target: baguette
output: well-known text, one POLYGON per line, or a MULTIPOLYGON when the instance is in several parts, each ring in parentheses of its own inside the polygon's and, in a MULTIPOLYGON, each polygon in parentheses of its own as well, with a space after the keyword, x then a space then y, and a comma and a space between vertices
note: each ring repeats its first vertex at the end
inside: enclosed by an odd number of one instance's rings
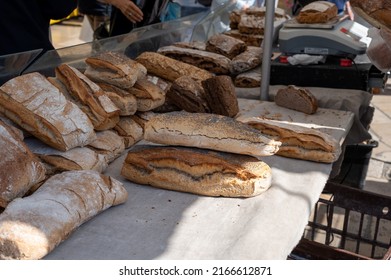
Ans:
POLYGON ((121 183, 113 178, 100 174, 95 171, 69 171, 51 177, 37 190, 30 196, 14 200, 0 216, 0 259, 36 260, 41 259, 67 238, 72 232, 82 224, 108 208, 126 202, 128 195, 126 190, 121 183))
POLYGON ((0 207, 5 208, 14 198, 21 197, 27 193, 32 186, 44 180, 46 171, 44 166, 41 162, 30 150, 19 137, 10 127, 0 120, 0 189, 0 207))
POLYGON ((250 197, 258 195, 266 191, 271 185, 271 180, 272 176, 270 167, 265 163, 252 156, 234 154, 200 149, 168 146, 136 146, 128 153, 120 174, 129 180, 139 184, 150 185, 154 187, 208 196, 239 197, 250 197))
POLYGON ((155 115, 145 124, 144 139, 151 142, 167 145, 174 145, 203 148, 240 154, 244 154, 256 156, 270 156, 277 152, 281 142, 270 139, 258 131, 244 124, 229 117, 214 114, 202 113, 190 113, 183 111, 179 112, 174 112, 155 115))
POLYGON ((64 151, 80 146, 85 146, 96 138, 93 126, 90 120, 84 112, 72 102, 68 101, 60 91, 54 86, 41 74, 34 72, 11 79, 0 87, 0 111, 10 119, 21 127, 47 144, 59 150, 64 151))

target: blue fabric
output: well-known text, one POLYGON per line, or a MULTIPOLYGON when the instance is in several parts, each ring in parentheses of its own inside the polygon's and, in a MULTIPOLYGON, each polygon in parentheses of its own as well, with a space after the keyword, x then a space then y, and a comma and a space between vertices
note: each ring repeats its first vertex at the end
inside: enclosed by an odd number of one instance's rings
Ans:
POLYGON ((160 21, 163 22, 179 18, 181 17, 181 5, 175 2, 169 1, 165 10, 161 13, 160 17, 160 21))
POLYGON ((343 12, 344 11, 345 3, 348 1, 346 0, 329 0, 327 1, 335 4, 336 4, 337 8, 338 8, 338 12, 339 14, 343 12))

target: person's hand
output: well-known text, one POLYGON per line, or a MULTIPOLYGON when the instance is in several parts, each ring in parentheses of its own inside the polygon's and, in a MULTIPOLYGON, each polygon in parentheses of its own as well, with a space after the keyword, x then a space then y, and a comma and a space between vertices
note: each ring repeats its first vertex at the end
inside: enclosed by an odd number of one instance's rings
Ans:
POLYGON ((130 21, 134 23, 139 22, 143 20, 143 13, 139 7, 133 2, 130 0, 106 0, 106 2, 118 8, 130 21))
POLYGON ((348 0, 345 4, 345 13, 347 13, 350 19, 350 20, 354 21, 354 14, 349 1, 348 0))

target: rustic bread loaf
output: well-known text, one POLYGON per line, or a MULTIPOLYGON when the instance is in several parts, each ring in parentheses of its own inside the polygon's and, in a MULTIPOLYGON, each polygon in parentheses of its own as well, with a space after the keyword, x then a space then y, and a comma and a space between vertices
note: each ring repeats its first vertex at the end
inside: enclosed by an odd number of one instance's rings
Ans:
POLYGON ((155 52, 144 52, 136 58, 136 61, 147 67, 148 73, 162 78, 171 82, 182 76, 190 76, 194 79, 198 81, 204 80, 213 76, 213 74, 205 70, 187 63, 176 60, 155 52))
POLYGON ((0 208, 5 208, 14 198, 21 197, 27 193, 31 187, 45 179, 45 168, 41 162, 30 150, 19 137, 10 127, 0 120, 0 189, 0 208))
POLYGON ((127 91, 110 84, 104 83, 97 83, 105 92, 106 94, 114 104, 118 107, 120 111, 119 114, 121 116, 126 116, 133 115, 137 110, 137 101, 136 97, 132 95, 127 91))
POLYGON ((215 74, 229 74, 232 72, 231 67, 231 60, 227 57, 223 55, 209 51, 204 51, 193 49, 174 46, 167 46, 159 48, 157 52, 164 55, 172 58, 195 66, 208 71, 215 74))
POLYGON ((175 105, 179 108, 188 112, 194 112, 203 113, 210 112, 207 102, 204 89, 201 84, 196 81, 188 76, 182 76, 175 80, 172 84, 170 89, 167 94, 167 97, 171 103, 175 105))
POLYGON ((113 161, 120 156, 125 149, 124 139, 120 136, 113 130, 102 131, 97 133, 97 139, 90 143, 88 147, 93 150, 98 154, 103 155, 107 164, 111 163, 113 161))
POLYGON ((242 14, 238 27, 239 32, 246 34, 251 34, 264 35, 265 23, 265 18, 261 18, 255 15, 242 14))
POLYGON ((223 32, 223 34, 239 39, 245 42, 247 46, 249 46, 260 47, 263 41, 264 37, 262 34, 249 34, 238 32, 240 31, 236 29, 233 29, 223 32))
POLYGON ((175 42, 174 41, 173 46, 184 48, 188 48, 192 49, 205 51, 206 49, 206 43, 202 41, 195 41, 187 42, 183 41, 181 42, 175 42))
POLYGON ((224 116, 233 117, 239 112, 238 101, 236 96, 235 89, 233 82, 230 76, 220 75, 222 76, 216 76, 203 81, 202 85, 205 91, 205 98, 211 113, 219 114, 224 116))
POLYGON ((138 116, 130 116, 128 117, 121 117, 120 121, 119 122, 114 129, 123 139, 125 147, 126 148, 128 148, 132 146, 138 142, 143 139, 144 131, 144 121, 143 124, 138 116))
POLYGON ((206 45, 206 51, 217 53, 227 57, 230 59, 234 58, 236 56, 246 50, 247 46, 246 43, 240 40, 224 34, 220 33, 218 34, 213 35, 207 40, 206 45))
POLYGON ((169 146, 137 146, 128 152, 120 174, 129 180, 139 184, 149 185, 160 188, 209 196, 240 197, 250 197, 258 195, 266 191, 271 185, 271 180, 272 176, 270 167, 262 161, 254 157, 194 148, 177 147, 169 146))
POLYGON ((245 88, 249 88, 260 87, 262 78, 261 71, 261 67, 258 67, 251 70, 241 73, 234 78, 234 84, 236 87, 245 88))
POLYGON ((244 124, 229 117, 214 114, 200 113, 190 113, 182 111, 178 112, 159 114, 154 116, 145 124, 144 139, 148 141, 160 144, 185 146, 209 149, 228 152, 258 156, 269 156, 276 153, 281 143, 270 139, 258 131, 244 124))
POLYGON ((87 65, 86 70, 84 74, 92 80, 96 82, 102 82, 112 84, 121 88, 126 89, 131 87, 136 83, 137 79, 145 77, 147 71, 145 67, 139 63, 122 54, 115 52, 104 52, 94 56, 88 57, 85 61, 87 65))
POLYGON ((84 146, 93 141, 96 137, 92 123, 85 113, 81 109, 71 102, 66 99, 63 94, 42 75, 36 72, 16 77, 3 84, 0 88, 0 111, 10 119, 16 123, 21 127, 47 144, 59 150, 64 151, 80 146, 84 146))
POLYGON ((308 89, 302 88, 297 87, 290 84, 289 86, 279 89, 276 94, 274 98, 274 102, 279 106, 302 112, 308 114, 312 114, 316 113, 318 107, 317 100, 314 96, 308 89))
POLYGON ((77 147, 64 152, 62 152, 45 145, 34 145, 36 146, 29 145, 33 153, 37 155, 46 165, 49 172, 46 174, 51 175, 63 172, 63 171, 82 170, 94 170, 101 173, 106 169, 108 165, 103 155, 97 153, 93 150, 87 147, 77 147))
POLYGON ((329 163, 335 162, 339 157, 341 153, 341 149, 339 143, 334 138, 327 134, 315 129, 309 128, 274 120, 268 120, 257 117, 248 117, 244 118, 238 118, 238 120, 260 131, 264 134, 277 141, 280 141, 282 144, 276 154, 281 156, 318 162, 329 163))
POLYGON ((338 12, 337 6, 333 3, 326 1, 316 1, 311 3, 310 3, 303 7, 300 11, 296 18, 297 22, 300 23, 312 24, 315 23, 325 23, 329 21, 333 18, 337 16, 338 12))
POLYGON ((372 25, 378 28, 382 28, 391 29, 391 1, 387 0, 375 0, 369 1, 357 0, 349 1, 351 6, 355 13, 362 17, 372 25))
POLYGON ((41 259, 67 238, 77 228, 82 224, 108 208, 125 202, 128 196, 127 191, 120 182, 113 178, 100 174, 95 171, 68 171, 51 177, 36 191, 30 196, 14 200, 0 216, 0 259, 36 260, 41 259))
POLYGON ((104 130, 113 128, 119 120, 119 116, 120 110, 110 99, 107 95, 97 84, 93 82, 81 72, 75 68, 66 64, 62 64, 55 69, 56 76, 65 86, 70 95, 81 105, 81 108, 91 120, 94 126, 95 130, 104 130))
POLYGON ((259 47, 248 46, 246 50, 240 54, 234 57, 231 62, 232 73, 237 74, 245 72, 254 68, 262 64, 262 58, 263 48, 259 47))

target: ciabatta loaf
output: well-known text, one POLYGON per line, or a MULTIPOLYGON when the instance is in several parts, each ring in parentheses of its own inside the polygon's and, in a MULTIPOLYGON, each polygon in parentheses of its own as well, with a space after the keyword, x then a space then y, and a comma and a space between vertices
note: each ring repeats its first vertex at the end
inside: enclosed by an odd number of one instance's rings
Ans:
POLYGON ((198 81, 202 81, 213 76, 213 74, 208 71, 187 63, 182 62, 155 52, 144 52, 137 57, 136 61, 147 67, 148 73, 162 78, 171 82, 182 76, 189 76, 198 81))
POLYGON ((297 87, 292 85, 286 87, 278 90, 274 98, 274 102, 279 106, 302 112, 308 114, 312 114, 316 113, 318 107, 318 103, 315 97, 308 89, 302 88, 297 87))
POLYGON ((256 117, 249 117, 245 118, 238 118, 238 120, 260 131, 264 134, 277 141, 280 141, 282 144, 276 154, 287 157, 311 161, 329 163, 335 162, 339 157, 341 153, 340 145, 334 138, 327 134, 318 130, 284 122, 273 120, 268 120, 256 117))
POLYGON ((21 197, 27 193, 32 186, 44 180, 46 171, 44 166, 41 162, 30 150, 13 130, 7 125, 4 122, 0 121, 0 201, 0 207, 5 208, 14 198, 21 197))
POLYGON ((139 78, 144 78, 147 73, 146 68, 142 65, 131 59, 125 55, 117 52, 104 52, 94 56, 88 57, 85 61, 87 65, 88 65, 84 74, 89 77, 92 81, 99 82, 108 83, 119 87, 125 89, 132 87, 139 78))
POLYGON ((61 92, 54 86, 41 74, 35 72, 16 77, 3 84, 0 88, 0 111, 10 119, 27 131, 49 145, 61 151, 65 151, 78 146, 85 146, 96 138, 93 125, 85 113, 73 103, 67 100, 61 92))
POLYGON ((63 241, 67 239, 72 232, 82 224, 108 208, 125 202, 128 196, 127 192, 121 183, 113 178, 100 174, 95 171, 69 171, 51 177, 36 191, 30 196, 14 200, 0 216, 0 259, 38 260, 44 257, 63 241))
POLYGON ((262 161, 254 157, 194 148, 177 147, 169 146, 136 146, 128 153, 120 174, 129 180, 139 184, 149 185, 160 188, 209 196, 240 197, 250 197, 258 195, 266 191, 271 185, 271 180, 272 176, 270 167, 262 161))
POLYGON ((258 156, 270 156, 277 152, 281 142, 270 139, 259 131, 247 125, 228 117, 220 115, 204 113, 190 113, 183 111, 179 112, 174 112, 154 115, 145 125, 144 139, 159 144, 185 146, 203 148, 234 153, 258 156))

